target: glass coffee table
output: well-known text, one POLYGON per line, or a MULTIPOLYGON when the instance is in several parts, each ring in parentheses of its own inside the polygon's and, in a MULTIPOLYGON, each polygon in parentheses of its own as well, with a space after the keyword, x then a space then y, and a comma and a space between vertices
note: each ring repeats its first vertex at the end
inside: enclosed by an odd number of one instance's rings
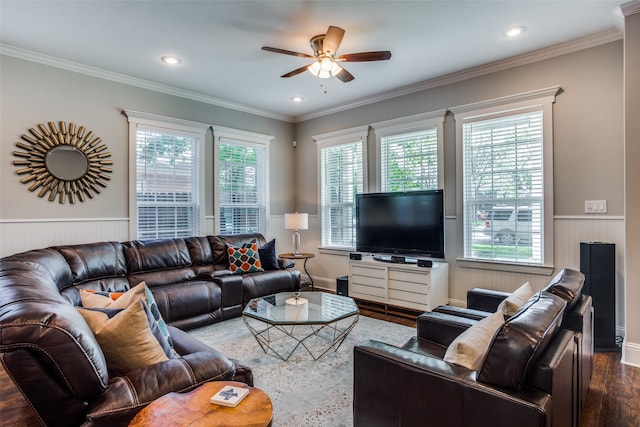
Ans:
POLYGON ((353 298, 322 292, 284 292, 250 300, 242 314, 243 321, 266 354, 270 354, 283 360, 288 360, 298 348, 303 348, 315 361, 332 349, 336 352, 359 319, 359 310, 353 298))

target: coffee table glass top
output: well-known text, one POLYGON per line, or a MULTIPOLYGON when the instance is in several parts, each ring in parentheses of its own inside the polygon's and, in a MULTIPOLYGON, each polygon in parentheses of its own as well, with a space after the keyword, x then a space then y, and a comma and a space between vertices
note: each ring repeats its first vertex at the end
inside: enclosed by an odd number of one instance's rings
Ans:
POLYGON ((285 325, 298 324, 323 324, 335 322, 359 313, 358 307, 352 298, 332 294, 324 292, 283 292, 278 294, 252 299, 243 311, 243 315, 268 323, 285 325), (295 303, 296 295, 300 299, 295 303), (304 300, 308 301, 305 305, 304 300))

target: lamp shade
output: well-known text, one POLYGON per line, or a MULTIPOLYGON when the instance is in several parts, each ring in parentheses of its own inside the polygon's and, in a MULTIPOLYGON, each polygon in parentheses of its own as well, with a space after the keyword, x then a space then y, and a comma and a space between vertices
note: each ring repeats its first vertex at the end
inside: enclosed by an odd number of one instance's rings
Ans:
POLYGON ((308 229, 308 213, 295 213, 285 213, 284 220, 284 224, 286 229, 300 230, 304 230, 308 229))

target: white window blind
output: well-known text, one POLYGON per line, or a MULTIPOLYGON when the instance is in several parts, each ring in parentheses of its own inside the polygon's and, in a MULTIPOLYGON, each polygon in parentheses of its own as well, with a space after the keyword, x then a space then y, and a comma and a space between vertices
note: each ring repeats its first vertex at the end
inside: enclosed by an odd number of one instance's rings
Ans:
POLYGON ((220 138, 218 158, 219 226, 220 234, 256 233, 254 232, 266 233, 266 172, 265 159, 266 147, 226 138, 220 138))
POLYGON ((137 233, 139 239, 197 236, 199 230, 200 199, 199 194, 199 138, 160 128, 137 127, 136 132, 136 175, 137 233))
POLYGON ((381 191, 387 192, 438 189, 438 141, 436 127, 431 129, 395 135, 385 136, 380 139, 381 185, 381 191))
POLYGON ((495 260, 531 264, 542 264, 544 260, 544 216, 543 113, 542 108, 524 112, 496 114, 489 118, 471 118, 462 124, 464 239, 464 255, 466 259, 495 260))
POLYGON ((355 224, 355 195, 364 191, 363 146, 362 138, 357 140, 339 144, 320 146, 321 196, 322 245, 328 247, 334 247, 355 248, 356 243, 355 224))

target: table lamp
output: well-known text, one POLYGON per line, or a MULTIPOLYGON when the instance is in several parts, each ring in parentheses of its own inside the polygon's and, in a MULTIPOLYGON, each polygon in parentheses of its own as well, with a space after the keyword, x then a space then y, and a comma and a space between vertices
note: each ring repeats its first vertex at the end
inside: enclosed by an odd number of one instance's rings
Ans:
POLYGON ((292 253, 295 255, 300 255, 300 244, 301 240, 300 237, 299 230, 304 230, 308 229, 308 214, 295 212, 296 213, 285 213, 284 220, 285 228, 294 230, 292 239, 293 245, 293 249, 292 253))

